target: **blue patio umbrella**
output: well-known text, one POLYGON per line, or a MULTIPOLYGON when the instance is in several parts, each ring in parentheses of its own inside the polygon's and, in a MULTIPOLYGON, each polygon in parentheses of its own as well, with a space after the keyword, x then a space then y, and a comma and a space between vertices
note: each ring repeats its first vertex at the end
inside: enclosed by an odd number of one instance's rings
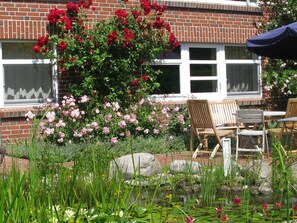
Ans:
POLYGON ((248 39, 247 38, 246 45, 248 50, 258 55, 278 59, 297 59, 297 22, 295 22, 285 26, 266 32, 248 39))

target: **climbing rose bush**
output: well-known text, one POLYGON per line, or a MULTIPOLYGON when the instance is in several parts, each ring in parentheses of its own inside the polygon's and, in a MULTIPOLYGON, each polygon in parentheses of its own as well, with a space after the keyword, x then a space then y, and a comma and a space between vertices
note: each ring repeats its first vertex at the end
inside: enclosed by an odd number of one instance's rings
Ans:
POLYGON ((131 102, 134 103, 149 95, 159 85, 156 81, 157 76, 161 72, 153 70, 149 64, 161 54, 165 54, 179 45, 175 36, 171 31, 170 25, 162 19, 162 15, 167 8, 166 5, 151 4, 149 0, 141 0, 139 5, 133 5, 128 9, 126 6, 127 0, 121 2, 122 7, 115 11, 114 15, 107 20, 103 20, 95 23, 92 28, 87 28, 89 25, 87 15, 88 10, 96 10, 92 5, 92 0, 80 0, 77 4, 72 2, 67 3, 66 9, 52 8, 47 16, 51 32, 40 37, 33 49, 37 53, 45 54, 51 58, 52 62, 58 66, 59 74, 62 79, 66 79, 68 83, 67 89, 74 98, 78 99, 84 95, 91 95, 94 90, 98 92, 98 100, 102 103, 113 102, 117 102, 124 107, 128 107, 131 102), (57 49, 57 53, 53 50, 49 50, 48 43, 55 43, 57 49))

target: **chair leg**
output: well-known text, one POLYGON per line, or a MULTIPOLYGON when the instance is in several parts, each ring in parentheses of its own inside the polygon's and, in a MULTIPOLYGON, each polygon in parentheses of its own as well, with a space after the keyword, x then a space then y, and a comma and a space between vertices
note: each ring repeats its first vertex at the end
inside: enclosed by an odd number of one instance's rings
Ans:
POLYGON ((238 154, 239 142, 239 138, 237 135, 236 144, 236 151, 235 160, 237 163, 238 158, 238 154))
POLYGON ((269 158, 269 151, 270 153, 269 149, 270 151, 269 145, 267 133, 265 134, 265 138, 267 149, 267 155, 269 158))
POLYGON ((193 152, 192 158, 196 158, 198 154, 199 150, 199 149, 203 147, 203 142, 199 143, 199 144, 197 148, 194 153, 193 152))
POLYGON ((220 144, 217 144, 211 154, 209 159, 213 159, 220 146, 220 144))

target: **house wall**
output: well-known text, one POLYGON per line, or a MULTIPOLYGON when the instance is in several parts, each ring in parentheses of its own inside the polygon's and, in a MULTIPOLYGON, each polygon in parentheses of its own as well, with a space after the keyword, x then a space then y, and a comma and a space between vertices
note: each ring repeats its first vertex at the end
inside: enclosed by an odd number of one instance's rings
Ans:
MULTIPOLYGON (((179 1, 178 0, 166 1, 158 0, 160 1, 152 1, 152 5, 155 2, 160 5, 164 4, 168 6, 168 10, 164 15, 165 19, 172 26, 172 30, 175 34, 180 42, 220 43, 233 43, 244 44, 246 39, 256 34, 255 22, 261 20, 262 14, 257 7, 245 6, 239 6, 216 4, 198 3, 179 1)), ((53 7, 64 8, 69 1, 55 0, 23 0, 9 1, 0 1, 0 40, 34 40, 47 33, 47 26, 48 24, 46 16, 53 7)), ((30 124, 26 122, 24 114, 33 108, 0 108, 0 113, 1 123, 0 127, 2 144, 6 142, 20 138, 28 137, 30 128, 30 124)), ((120 0, 93 0, 93 6, 97 9, 94 11, 90 11, 88 16, 91 22, 97 20, 105 19, 114 14, 115 10, 119 9, 121 2, 120 0)), ((60 79, 59 90, 59 96, 62 96, 65 92, 67 81, 60 79)), ((242 103, 253 104, 262 104, 262 100, 258 100, 254 102, 248 99, 244 99, 242 103)), ((133 4, 137 4, 140 1, 128 1, 128 7, 133 4)))

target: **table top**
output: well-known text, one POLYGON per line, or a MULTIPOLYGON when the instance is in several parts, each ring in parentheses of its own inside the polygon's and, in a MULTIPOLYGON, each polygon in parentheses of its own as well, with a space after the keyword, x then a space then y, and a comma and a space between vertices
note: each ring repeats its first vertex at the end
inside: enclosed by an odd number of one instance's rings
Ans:
POLYGON ((264 116, 285 116, 286 112, 284 111, 265 111, 263 112, 264 116))
POLYGON ((297 117, 290 117, 286 118, 280 119, 277 121, 282 122, 297 122, 297 117))

